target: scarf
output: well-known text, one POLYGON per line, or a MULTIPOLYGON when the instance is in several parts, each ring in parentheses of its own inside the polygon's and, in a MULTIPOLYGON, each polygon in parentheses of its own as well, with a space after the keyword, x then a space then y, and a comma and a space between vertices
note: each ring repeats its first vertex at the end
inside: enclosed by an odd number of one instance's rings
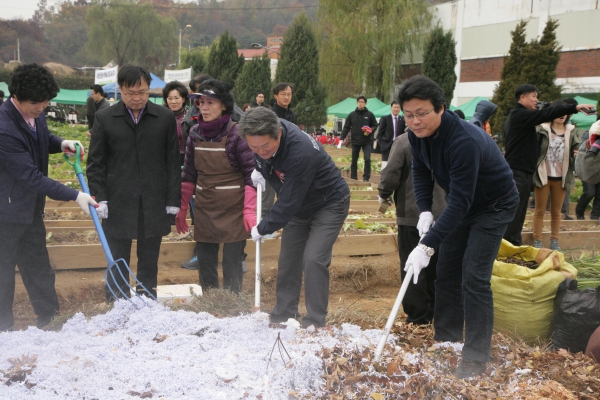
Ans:
POLYGON ((202 114, 199 114, 198 123, 201 136, 211 141, 213 141, 209 139, 214 139, 220 136, 225 132, 226 128, 229 123, 231 119, 231 114, 224 114, 220 117, 214 120, 209 122, 205 122, 202 118, 202 114))

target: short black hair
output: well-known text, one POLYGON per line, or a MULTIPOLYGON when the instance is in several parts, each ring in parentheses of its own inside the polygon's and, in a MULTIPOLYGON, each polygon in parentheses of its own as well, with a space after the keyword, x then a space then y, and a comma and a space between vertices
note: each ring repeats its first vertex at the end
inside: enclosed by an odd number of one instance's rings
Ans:
POLYGON ((214 93, 214 97, 221 101, 226 108, 224 114, 233 114, 234 100, 233 96, 230 92, 231 88, 226 82, 220 81, 216 79, 210 79, 203 82, 198 89, 198 93, 201 93, 205 90, 210 90, 214 93))
POLYGON ((141 66, 129 64, 127 64, 119 68, 117 79, 118 85, 121 87, 131 87, 141 83, 142 79, 150 86, 152 79, 149 71, 145 68, 141 66))
POLYGON ((98 85, 99 84, 95 84, 90 87, 91 91, 92 90, 96 93, 98 93, 102 95, 104 95, 104 92, 102 86, 98 85))
POLYGON ((288 87, 292 90, 292 94, 294 92, 294 88, 292 84, 285 82, 278 82, 273 88, 273 93, 274 95, 278 95, 279 93, 280 92, 284 90, 288 87))
POLYGON ((255 97, 256 97, 260 94, 262 94, 264 97, 264 91, 258 91, 257 93, 256 91, 255 97))
POLYGON ((4 91, 0 90, 0 98, 3 98, 5 94, 4 91))
POLYGON ((515 98, 517 102, 520 98, 522 94, 523 95, 534 92, 538 93, 539 92, 537 88, 533 85, 529 84, 522 84, 518 86, 517 87, 515 91, 515 98))
POLYGON ((357 102, 362 99, 363 100, 364 100, 366 104, 367 102, 367 98, 363 95, 359 95, 361 96, 358 96, 356 100, 357 100, 357 102))
POLYGON ((446 103, 445 95, 443 89, 434 81, 422 75, 416 75, 404 81, 399 88, 398 100, 402 109, 404 103, 415 98, 423 100, 429 100, 434 107, 434 110, 437 114, 446 103))
POLYGON ((464 112, 462 110, 458 109, 454 110, 454 113, 460 117, 460 118, 464 120, 466 118, 464 112))
POLYGON ((24 101, 41 102, 48 101, 57 96, 60 89, 51 71, 45 66, 34 63, 18 65, 13 71, 11 75, 9 86, 8 86, 11 97, 14 96, 19 101, 24 101))
POLYGON ((573 98, 566 98, 562 100, 564 103, 572 105, 576 105, 577 106, 579 104, 577 100, 573 98))
POLYGON ((165 103, 167 103, 167 99, 170 92, 174 90, 177 90, 182 98, 183 98, 185 103, 185 101, 189 93, 187 89, 181 82, 177 81, 174 81, 167 83, 163 89, 163 99, 165 103))
POLYGON ((205 81, 210 79, 214 79, 210 75, 206 74, 198 74, 200 75, 196 75, 189 83, 189 86, 192 92, 193 93, 197 92, 200 85, 205 81))
POLYGON ((400 107, 400 103, 396 100, 393 100, 390 105, 390 107, 394 105, 399 105, 400 107))

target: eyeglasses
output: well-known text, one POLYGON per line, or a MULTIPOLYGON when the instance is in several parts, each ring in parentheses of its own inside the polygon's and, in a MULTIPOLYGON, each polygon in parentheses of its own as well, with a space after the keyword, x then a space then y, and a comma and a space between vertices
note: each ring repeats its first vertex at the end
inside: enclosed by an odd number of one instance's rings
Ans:
POLYGON ((422 119, 436 109, 435 108, 435 107, 430 110, 431 111, 418 113, 411 115, 410 115, 405 114, 404 117, 406 120, 412 120, 416 118, 417 118, 420 120, 422 119))
POLYGON ((130 97, 144 97, 149 95, 149 90, 142 90, 144 91, 136 92, 126 91, 122 91, 122 95, 123 94, 130 97))

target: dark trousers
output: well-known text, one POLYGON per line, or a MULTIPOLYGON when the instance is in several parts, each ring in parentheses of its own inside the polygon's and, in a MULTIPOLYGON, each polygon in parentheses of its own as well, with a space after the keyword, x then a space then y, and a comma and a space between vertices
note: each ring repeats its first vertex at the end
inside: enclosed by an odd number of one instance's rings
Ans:
MULTIPOLYGON (((156 296, 156 292, 158 268, 158 260, 162 238, 161 236, 146 238, 144 231, 144 223, 143 208, 140 200, 138 219, 137 250, 137 269, 136 276, 138 280, 152 295, 156 296)), ((108 303, 115 300, 109 288, 110 287, 119 298, 130 296, 129 274, 123 262, 119 262, 116 267, 110 268, 113 270, 114 279, 109 273, 107 277, 106 298, 108 303), (122 278, 118 271, 118 269, 123 274, 122 278)), ((130 259, 132 239, 124 239, 107 236, 107 241, 113 257, 115 261, 122 258, 129 267, 130 259)), ((144 290, 139 285, 135 288, 140 294, 144 294, 144 290)))
POLYGON ((494 318, 493 300, 490 282, 494 260, 496 259, 502 237, 509 222, 513 220, 519 201, 518 193, 514 192, 503 199, 493 204, 468 213, 457 228, 440 246, 437 267, 437 279, 435 283, 436 296, 434 317, 435 341, 463 342, 463 327, 465 332, 462 354, 463 358, 484 362, 490 360, 490 349, 494 318))
POLYGON ((381 151, 382 157, 382 161, 388 161, 389 155, 391 150, 391 146, 390 148, 381 151))
POLYGON ((519 198, 519 204, 513 219, 509 224, 504 235, 504 239, 516 246, 522 245, 522 237, 521 235, 527 211, 528 204, 533 185, 533 175, 519 170, 512 170, 513 174, 513 178, 517 187, 519 198))
POLYGON ((371 172, 371 143, 361 145, 352 145, 351 173, 351 179, 357 179, 357 164, 361 148, 363 152, 365 165, 364 166, 363 180, 369 180, 371 172))
POLYGON ((93 115, 87 115, 88 127, 88 129, 91 129, 93 126, 95 116, 93 115))
POLYGON ((46 232, 42 215, 42 205, 40 201, 35 210, 33 222, 29 224, 0 223, 0 331, 6 330, 14 326, 14 318, 12 310, 15 288, 15 265, 18 266, 19 271, 33 307, 34 311, 38 317, 38 322, 43 321, 49 322, 51 318, 59 312, 59 304, 55 288, 55 275, 50 263, 46 245, 46 232))
MULTIPOLYGON (((411 282, 408 287, 402 302, 404 311, 407 315, 406 322, 416 324, 428 324, 432 322, 434 313, 435 293, 436 267, 438 256, 437 251, 430 260, 429 266, 420 272, 418 283, 416 285, 411 282)), ((419 243, 420 237, 417 228, 413 226, 406 226, 398 225, 398 237, 400 257, 400 269, 402 281, 404 281, 406 275, 405 266, 409 255, 419 243)))
MULTIPOLYGON (((274 203, 275 199, 275 195, 276 193, 274 189, 273 189, 267 182, 265 186, 265 191, 262 192, 261 214, 261 218, 264 218, 269 212, 274 203)), ((257 221, 258 224, 261 221, 257 221)))
MULTIPOLYGON (((241 292, 243 279, 242 261, 244 257, 244 249, 246 245, 246 240, 236 242, 226 243, 223 246, 223 258, 222 262, 223 272, 223 287, 237 294, 241 292)), ((213 288, 220 289, 218 274, 218 255, 220 244, 216 243, 197 242, 196 247, 196 253, 198 260, 199 277, 203 290, 213 288)))
POLYGON ((318 327, 325 326, 325 319, 327 314, 329 290, 329 267, 332 255, 332 248, 338 236, 348 213, 350 198, 327 204, 308 219, 303 219, 295 217, 287 224, 283 230, 276 288, 276 304, 271 314, 271 322, 283 322, 299 316, 298 307, 303 274, 305 278, 305 299, 307 314, 302 320, 302 326, 306 328, 311 325, 318 327))
POLYGON ((576 208, 576 215, 579 217, 583 217, 588 204, 593 198, 593 207, 590 215, 590 219, 599 219, 600 215, 600 184, 593 184, 586 182, 582 182, 583 192, 581 196, 578 201, 576 208))

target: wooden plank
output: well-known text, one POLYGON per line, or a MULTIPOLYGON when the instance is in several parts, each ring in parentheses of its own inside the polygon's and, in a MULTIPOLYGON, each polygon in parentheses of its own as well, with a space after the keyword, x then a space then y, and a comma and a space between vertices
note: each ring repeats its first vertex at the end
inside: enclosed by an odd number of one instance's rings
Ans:
MULTIPOLYGON (((68 269, 106 268, 107 264, 101 245, 65 245, 47 246, 52 267, 57 270, 68 269)), ((391 253, 395 252, 397 248, 395 235, 381 234, 382 235, 339 236, 332 249, 335 256, 368 255, 391 253)), ((193 256, 195 242, 162 242, 160 251, 159 262, 179 262, 187 260, 193 256)), ((281 239, 267 239, 261 246, 261 253, 263 257, 278 256, 280 251, 281 239)), ((256 243, 249 239, 245 250, 248 255, 247 260, 253 260, 255 256, 256 243)), ((130 268, 137 266, 136 247, 135 241, 132 247, 130 268)))
POLYGON ((350 209, 367 213, 370 212, 377 212, 379 209, 379 202, 375 200, 351 200, 350 203, 350 209))
MULTIPOLYGON (((600 232, 596 231, 564 231, 559 233, 559 245, 563 250, 579 248, 591 248, 592 246, 596 246, 596 248, 600 248, 600 232)), ((524 232, 522 235, 523 244, 532 245, 533 241, 533 234, 530 232, 524 232)), ((549 247, 550 241, 550 232, 544 232, 542 241, 544 247, 549 247)))

